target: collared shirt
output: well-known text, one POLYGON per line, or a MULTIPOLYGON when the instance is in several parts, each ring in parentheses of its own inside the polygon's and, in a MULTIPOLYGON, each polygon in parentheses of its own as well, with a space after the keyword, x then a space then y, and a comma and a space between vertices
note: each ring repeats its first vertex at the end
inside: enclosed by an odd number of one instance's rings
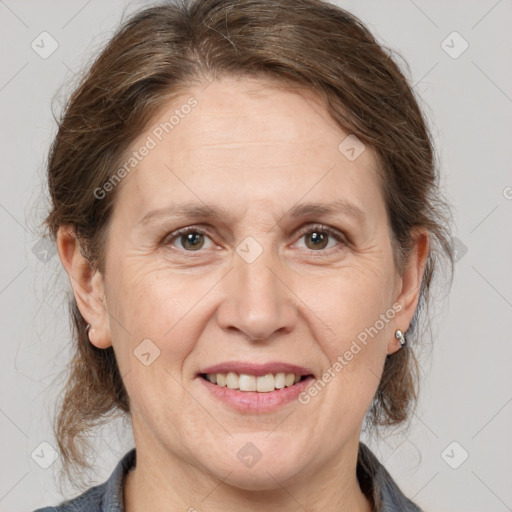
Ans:
MULTIPOLYGON (((388 472, 366 445, 361 442, 359 448, 357 467, 357 475, 361 489, 373 505, 374 512, 421 512, 421 509, 404 496, 388 472)), ((53 507, 46 507, 35 510, 34 512, 124 512, 123 493, 125 478, 128 472, 135 467, 136 459, 136 449, 134 448, 123 456, 106 482, 100 485, 92 487, 79 496, 53 507)))

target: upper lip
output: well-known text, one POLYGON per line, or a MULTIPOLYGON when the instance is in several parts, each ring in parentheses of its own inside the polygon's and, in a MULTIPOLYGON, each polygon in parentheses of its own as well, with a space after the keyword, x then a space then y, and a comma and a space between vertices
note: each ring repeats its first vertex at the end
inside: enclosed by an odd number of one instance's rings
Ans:
POLYGON ((198 372, 198 374, 210 374, 227 373, 231 372, 239 374, 247 374, 249 375, 260 376, 268 374, 289 373, 305 376, 314 374, 310 369, 292 364, 281 362, 271 362, 262 364, 258 364, 246 362, 231 361, 217 364, 203 369, 198 372))

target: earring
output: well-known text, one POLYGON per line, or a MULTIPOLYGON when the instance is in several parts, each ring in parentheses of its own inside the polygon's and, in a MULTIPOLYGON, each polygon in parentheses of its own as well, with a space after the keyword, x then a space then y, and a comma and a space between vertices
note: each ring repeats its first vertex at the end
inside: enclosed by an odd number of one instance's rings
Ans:
POLYGON ((397 338, 399 340, 401 348, 406 346, 406 341, 404 333, 399 329, 397 329, 395 333, 395 338, 397 338))

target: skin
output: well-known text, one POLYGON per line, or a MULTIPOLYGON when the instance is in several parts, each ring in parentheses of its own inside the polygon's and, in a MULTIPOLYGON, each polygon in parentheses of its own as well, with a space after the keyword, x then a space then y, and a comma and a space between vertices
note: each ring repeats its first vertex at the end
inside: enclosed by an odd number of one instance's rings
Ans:
MULTIPOLYGON (((394 267, 387 214, 377 175, 375 154, 368 148, 354 161, 349 161, 337 148, 347 134, 337 126, 311 94, 275 88, 260 79, 227 79, 191 89, 181 98, 176 98, 155 117, 152 127, 166 119, 192 95, 199 103, 124 179, 116 201, 107 242, 105 274, 91 273, 69 226, 60 228, 57 246, 83 316, 91 325, 90 340, 98 348, 113 346, 130 399, 138 466, 127 477, 124 491, 125 507, 128 512, 145 510, 274 511, 371 511, 356 478, 357 451, 362 423, 377 388, 386 356, 401 349, 394 335, 396 328, 406 331, 414 314, 428 250, 427 231, 418 228, 413 234, 417 243, 402 277, 394 267), (241 414, 213 397, 196 376, 198 369, 225 361, 242 360, 258 363, 281 361, 308 367, 319 377, 347 349, 359 333, 373 324, 396 303, 403 307, 308 405, 294 401, 273 412, 241 414), (187 201, 224 207, 230 216, 220 219, 165 218, 140 228, 139 222, 149 211, 187 201), (327 203, 339 199, 350 200, 365 213, 362 221, 340 214, 293 219, 285 213, 301 202, 327 203), (209 232, 199 250, 193 250, 180 236, 170 241, 170 233, 187 226, 204 226, 209 232), (327 248, 316 248, 309 233, 298 232, 319 222, 340 232, 342 242, 329 235, 327 248), (150 339, 160 350, 159 357, 146 367, 132 353, 144 339, 150 339), (264 251, 250 264, 236 253, 236 247, 250 235, 264 251), (241 463, 236 454, 248 441, 254 444, 263 456, 251 469, 241 463)), ((151 132, 151 127, 132 145, 136 150, 151 132)))

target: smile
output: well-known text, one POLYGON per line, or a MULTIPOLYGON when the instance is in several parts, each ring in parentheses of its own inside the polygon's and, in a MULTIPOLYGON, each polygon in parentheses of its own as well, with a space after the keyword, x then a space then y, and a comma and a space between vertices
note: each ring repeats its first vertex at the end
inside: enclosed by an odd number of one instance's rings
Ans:
POLYGON ((274 374, 270 373, 258 376, 247 374, 239 374, 232 372, 227 373, 215 373, 201 374, 202 378, 220 387, 225 387, 229 389, 245 392, 253 392, 266 393, 292 386, 307 377, 306 376, 290 373, 285 373, 281 372, 274 374))

